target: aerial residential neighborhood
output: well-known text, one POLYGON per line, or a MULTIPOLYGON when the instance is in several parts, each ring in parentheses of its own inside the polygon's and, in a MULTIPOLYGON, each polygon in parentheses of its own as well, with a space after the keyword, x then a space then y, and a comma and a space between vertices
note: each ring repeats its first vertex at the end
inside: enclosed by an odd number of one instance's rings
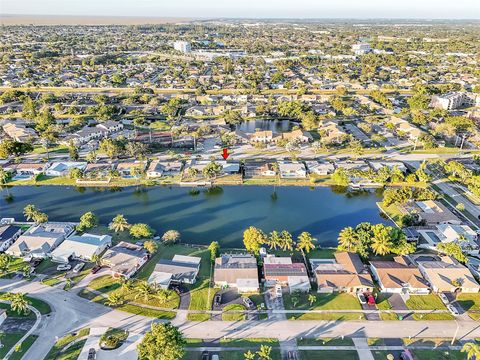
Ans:
POLYGON ((221 2, 217 0, 113 1, 5 0, 1 2, 0 81, 0 360, 471 360, 480 359, 480 10, 475 0, 398 2, 327 0, 221 2))

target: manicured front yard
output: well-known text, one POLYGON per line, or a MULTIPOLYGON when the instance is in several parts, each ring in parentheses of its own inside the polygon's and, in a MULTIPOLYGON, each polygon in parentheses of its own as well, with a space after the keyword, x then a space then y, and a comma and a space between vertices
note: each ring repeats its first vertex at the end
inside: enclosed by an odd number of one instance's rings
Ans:
MULTIPOLYGON (((212 309, 212 305, 213 299, 216 293, 220 289, 210 288, 209 285, 211 280, 207 279, 202 282, 198 287, 191 289, 190 293, 191 297, 190 301, 189 310, 201 310, 203 311, 212 309)), ((194 321, 205 321, 210 319, 210 314, 192 313, 188 313, 188 319, 194 321)))
POLYGON ((0 332, 0 342, 4 346, 0 348, 0 358, 3 359, 4 357, 17 342, 21 339, 24 334, 25 333, 6 333, 2 332, 1 334, 0 332))
POLYGON ((20 349, 20 351, 16 351, 11 355, 10 360, 21 360, 24 355, 33 344, 36 341, 37 337, 36 335, 29 335, 22 343, 20 349))
MULTIPOLYGON (((220 360, 245 360, 244 352, 238 351, 223 351, 218 354, 220 360)), ((187 351, 182 360, 197 360, 201 359, 201 352, 195 351, 187 351)), ((281 360, 281 355, 279 350, 273 349, 270 355, 272 360, 281 360)), ((249 351, 246 347, 245 352, 249 351)), ((254 352, 253 350, 250 351, 254 352)))
POLYGON ((241 347, 254 348, 258 347, 258 348, 262 345, 266 345, 272 347, 278 347, 279 343, 278 339, 272 338, 246 338, 240 339, 222 338, 220 341, 220 346, 231 347, 241 347))
POLYGON ((426 295, 411 295, 409 299, 405 302, 408 308, 414 310, 446 310, 445 306, 439 297, 435 294, 430 294, 426 295))
MULTIPOLYGON (((27 296, 26 295, 26 299, 30 302, 30 305, 36 308, 42 315, 49 314, 51 311, 51 307, 45 302, 39 299, 27 296)), ((15 312, 10 312, 10 310, 7 310, 7 315, 10 316, 23 316, 25 315, 20 315, 15 312)), ((0 303, 0 307, 6 309, 10 309, 10 305, 4 303, 0 303)), ((5 295, 6 297, 6 293, 0 293, 0 300, 6 300, 5 295)), ((30 314, 26 315, 35 318, 34 314, 30 312, 30 314)))
POLYGON ((315 338, 317 339, 311 338, 305 338, 297 339, 297 345, 300 346, 354 346, 353 342, 351 338, 346 337, 344 338, 315 338))
POLYGON ((226 313, 229 311, 237 311, 246 310, 246 309, 243 305, 239 304, 230 304, 232 305, 228 305, 223 308, 224 313, 222 313, 222 320, 225 321, 241 321, 246 319, 246 315, 243 313, 226 313))
POLYGON ((290 320, 313 320, 336 321, 346 321, 365 320, 365 317, 363 313, 354 313, 338 312, 318 313, 314 313, 310 312, 310 313, 287 314, 287 318, 290 320))
POLYGON ((323 294, 312 293, 316 298, 314 302, 310 303, 307 293, 299 294, 300 300, 295 307, 292 301, 292 295, 288 294, 284 294, 284 304, 286 309, 309 310, 361 310, 361 306, 357 298, 353 295, 345 293, 323 294))
POLYGON ((480 311, 480 294, 472 294, 462 293, 457 296, 457 302, 461 305, 463 309, 467 311, 472 310, 480 311))

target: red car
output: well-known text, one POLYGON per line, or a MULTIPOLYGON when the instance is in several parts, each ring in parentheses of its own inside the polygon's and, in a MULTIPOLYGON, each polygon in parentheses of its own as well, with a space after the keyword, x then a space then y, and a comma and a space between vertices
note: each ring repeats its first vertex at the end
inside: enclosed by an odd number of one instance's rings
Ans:
POLYGON ((98 272, 102 267, 100 266, 96 266, 91 269, 91 273, 94 274, 98 272))
POLYGON ((375 305, 375 299, 373 295, 370 294, 366 296, 367 300, 367 304, 369 305, 373 305, 371 306, 375 305))

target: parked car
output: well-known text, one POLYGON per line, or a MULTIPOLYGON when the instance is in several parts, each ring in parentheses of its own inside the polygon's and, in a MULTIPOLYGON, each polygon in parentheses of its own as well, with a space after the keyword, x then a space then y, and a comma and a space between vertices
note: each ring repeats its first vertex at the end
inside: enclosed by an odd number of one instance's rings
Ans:
POLYGON ((207 351, 203 351, 202 354, 202 358, 200 359, 205 360, 209 360, 209 352, 207 351))
POLYGON ((220 306, 222 299, 222 295, 218 293, 217 293, 214 298, 214 306, 220 306))
POLYGON ((275 287, 275 291, 276 297, 280 298, 281 296, 282 298, 282 287, 280 285, 276 285, 275 287))
POLYGON ((56 270, 59 271, 67 271, 71 269, 71 265, 69 264, 61 264, 57 266, 56 270))
POLYGON ((30 261, 30 265, 33 267, 37 267, 43 260, 43 258, 34 258, 30 261))
POLYGON ((88 352, 88 355, 87 360, 95 360, 96 358, 96 352, 94 348, 90 348, 88 352))
POLYGON ((244 297, 243 300, 243 302, 247 308, 247 309, 254 308, 254 304, 252 300, 250 298, 246 297, 244 297))
POLYGON ((219 356, 216 354, 215 354, 211 356, 211 360, 219 360, 219 356))
POLYGON ((442 301, 445 305, 449 304, 449 301, 447 297, 444 293, 440 293, 440 297, 442 301))
POLYGON ((367 294, 369 295, 366 295, 367 300, 367 304, 371 306, 375 305, 376 301, 375 303, 375 297, 371 294, 367 294))
POLYGON ((400 355, 401 360, 413 360, 413 357, 411 353, 408 349, 407 349, 403 351, 400 355))
POLYGON ((96 265, 98 266, 94 266, 91 270, 91 273, 94 274, 98 272, 100 269, 101 271, 102 266, 96 265))
POLYGON ((447 308, 453 316, 457 316, 460 315, 456 307, 451 304, 449 304, 448 303, 447 308))
POLYGON ((360 303, 362 304, 366 304, 367 302, 366 298, 365 297, 362 293, 357 293, 357 297, 360 303))
POLYGON ((73 272, 76 273, 80 272, 83 268, 85 265, 85 263, 79 263, 73 268, 73 272))

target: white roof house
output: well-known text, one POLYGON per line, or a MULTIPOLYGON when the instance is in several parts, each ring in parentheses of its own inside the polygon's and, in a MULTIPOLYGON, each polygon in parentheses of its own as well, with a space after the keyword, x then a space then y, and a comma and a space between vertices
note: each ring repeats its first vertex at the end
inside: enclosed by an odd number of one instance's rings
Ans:
POLYGON ((283 162, 278 162, 280 175, 281 178, 305 178, 307 174, 306 169, 304 164, 300 162, 287 162, 281 161, 283 162))
POLYGON ((175 255, 172 260, 162 259, 158 262, 148 280, 149 283, 154 283, 162 288, 167 289, 172 282, 192 284, 196 282, 196 277, 200 268, 201 257, 197 257, 181 255, 175 255))
POLYGON ((478 234, 467 225, 445 224, 437 224, 434 228, 418 229, 417 230, 425 240, 427 244, 420 244, 419 247, 430 249, 435 249, 439 243, 445 243, 454 242, 459 244, 466 253, 473 254, 479 254, 479 246, 477 243, 478 234))
POLYGON ((321 175, 327 175, 332 173, 335 171, 335 167, 332 163, 328 162, 314 161, 306 161, 305 163, 307 167, 309 172, 314 174, 321 175))
POLYGON ((44 258, 64 240, 69 235, 74 232, 74 224, 70 223, 58 223, 49 222, 33 226, 29 229, 16 240, 14 244, 7 249, 6 253, 18 257, 24 256, 44 258))
POLYGON ((52 262, 68 263, 70 258, 74 258, 91 261, 94 256, 99 254, 112 244, 112 238, 108 235, 98 235, 83 233, 85 234, 71 236, 59 245, 51 254, 52 262))
POLYGON ((53 162, 50 166, 46 171, 46 175, 51 176, 66 176, 71 169, 76 168, 81 169, 79 170, 84 170, 88 163, 84 162, 71 162, 67 161, 65 162, 53 162))

